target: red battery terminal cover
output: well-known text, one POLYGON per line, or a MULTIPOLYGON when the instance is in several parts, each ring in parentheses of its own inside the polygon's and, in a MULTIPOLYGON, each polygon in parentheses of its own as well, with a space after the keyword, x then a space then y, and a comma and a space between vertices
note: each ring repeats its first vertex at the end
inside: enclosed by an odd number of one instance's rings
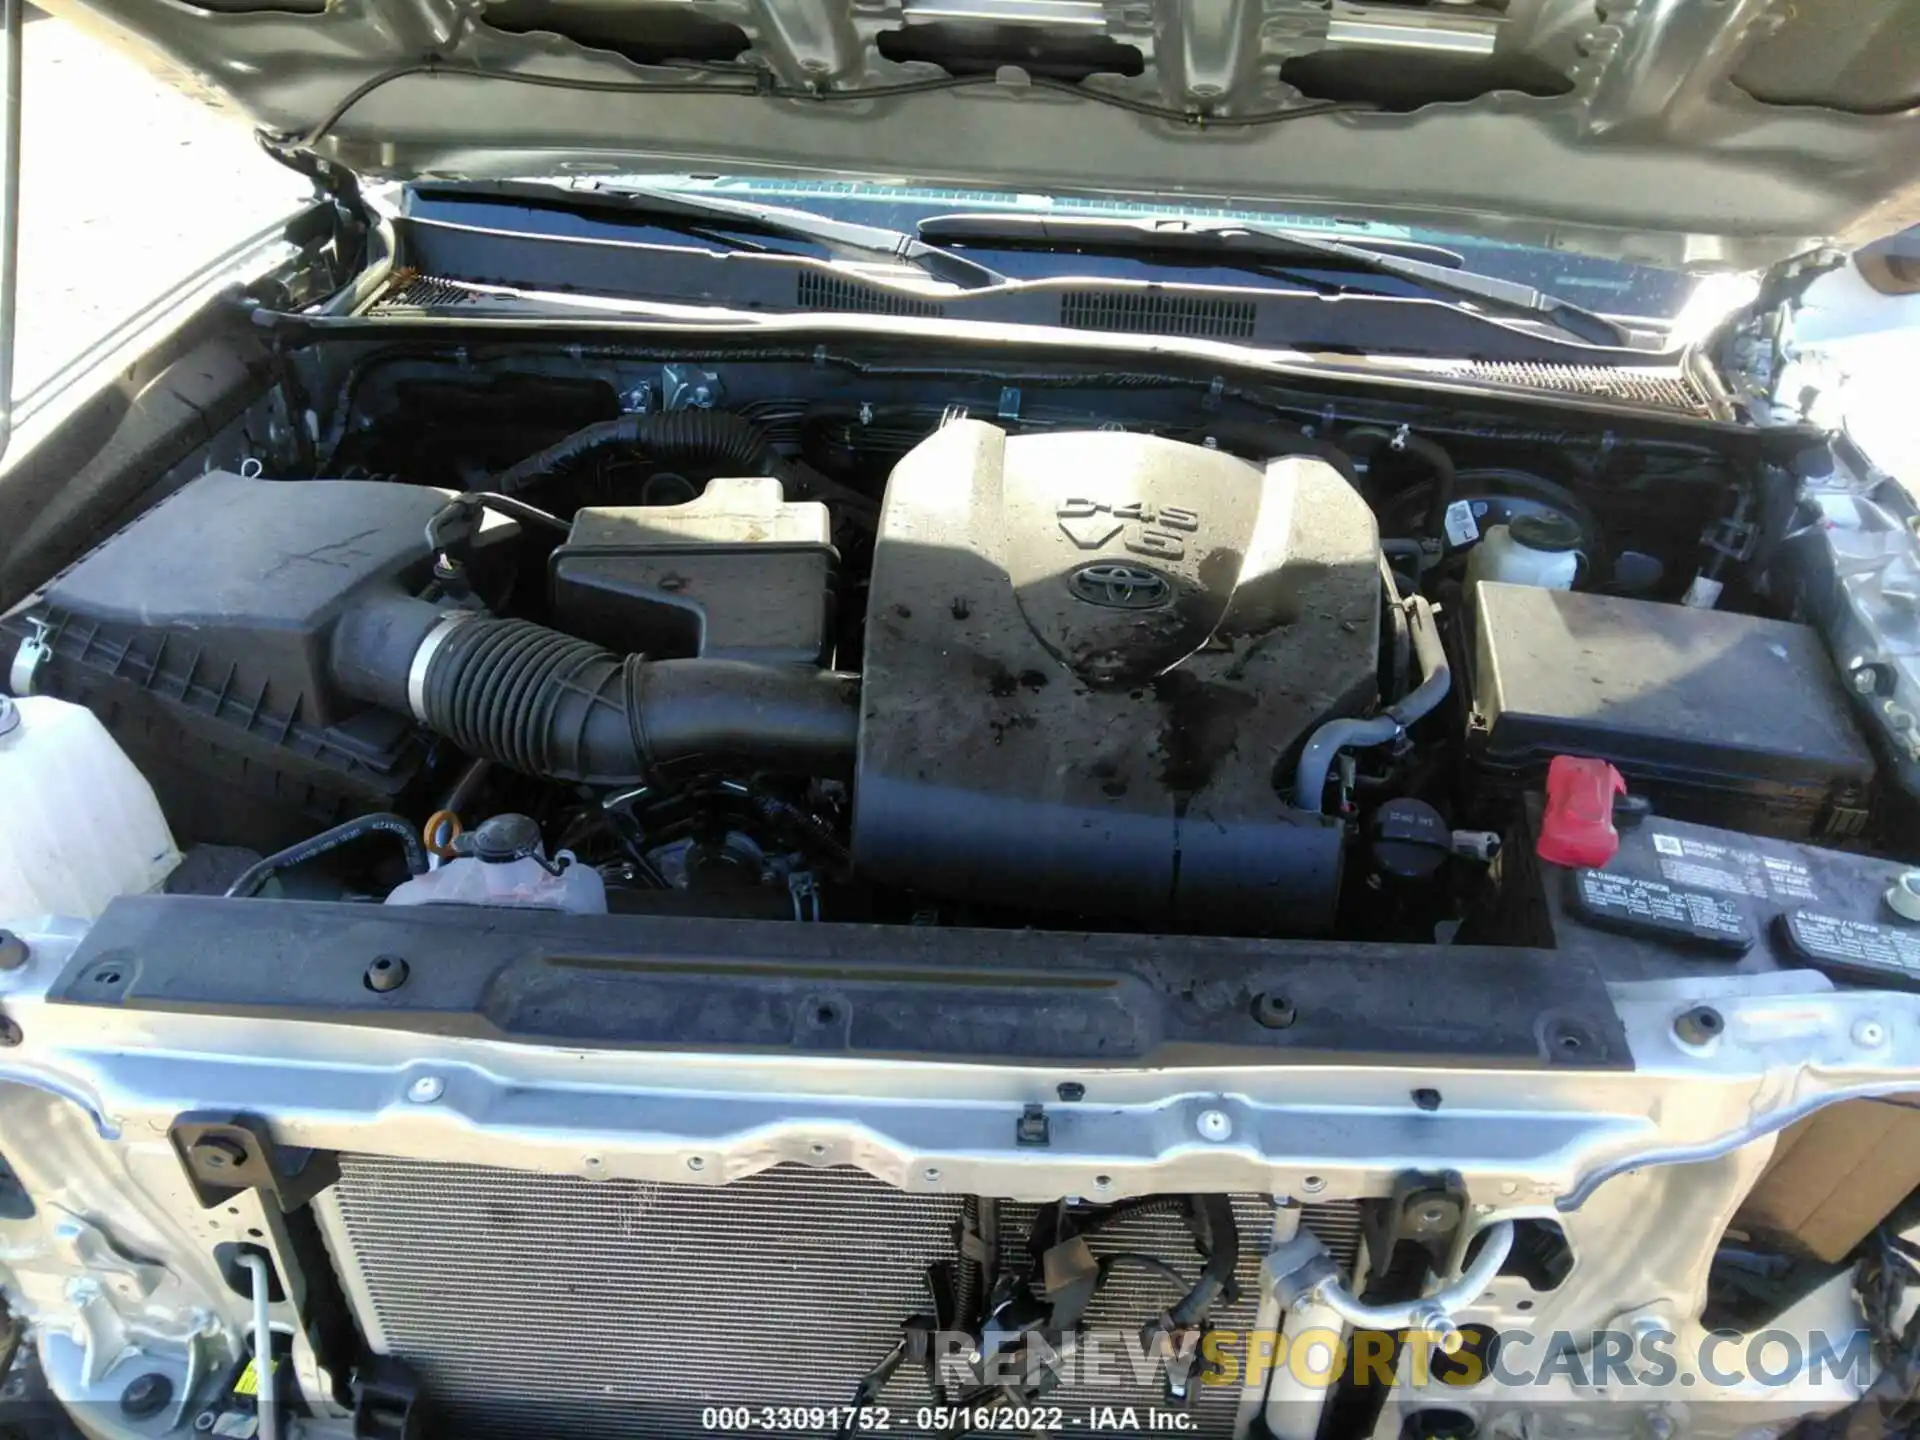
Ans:
POLYGON ((1535 853, 1543 861, 1561 866, 1599 868, 1608 863, 1617 851, 1620 839, 1614 824, 1614 797, 1628 793, 1625 780, 1613 766, 1602 760, 1555 755, 1549 765, 1545 814, 1535 853))

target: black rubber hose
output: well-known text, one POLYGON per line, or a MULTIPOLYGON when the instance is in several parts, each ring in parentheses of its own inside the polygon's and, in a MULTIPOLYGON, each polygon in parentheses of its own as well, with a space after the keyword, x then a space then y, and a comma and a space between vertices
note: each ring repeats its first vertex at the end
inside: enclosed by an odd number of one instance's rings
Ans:
MULTIPOLYGON (((1422 462, 1430 472, 1432 488, 1423 533, 1444 543, 1446 513, 1455 496, 1455 466, 1451 455, 1437 443, 1411 433, 1372 427, 1359 427, 1345 433, 1341 440, 1349 444, 1364 441, 1372 444, 1375 455, 1382 445, 1414 457, 1422 462)), ((1369 481, 1373 478, 1371 454, 1369 464, 1369 481)))
POLYGON ((1178 1329, 1197 1324, 1216 1301, 1226 1294, 1232 1285, 1239 1260, 1238 1230, 1229 1197, 1217 1194, 1192 1196, 1193 1213, 1200 1221, 1207 1252, 1200 1280, 1168 1314, 1169 1321, 1178 1329))
POLYGON ((1296 456, 1307 456, 1324 460, 1358 489, 1358 476, 1352 457, 1337 444, 1287 427, 1252 421, 1229 420, 1211 425, 1202 425, 1179 436, 1185 443, 1202 444, 1212 439, 1217 446, 1256 463, 1296 456))
POLYGON ((659 764, 700 758, 813 776, 847 776, 852 770, 859 718, 857 680, 849 675, 797 666, 703 659, 657 661, 621 656, 531 622, 481 617, 456 623, 444 635, 428 661, 420 694, 425 723, 475 757, 491 759, 534 776, 599 786, 642 784, 659 764))
POLYGON ((514 497, 486 492, 467 492, 451 499, 428 519, 424 530, 425 546, 429 554, 436 556, 454 546, 468 542, 478 531, 482 522, 479 511, 490 509, 499 514, 565 536, 571 534, 571 525, 553 514, 514 497))
POLYGON ((410 873, 417 876, 427 872, 428 860, 417 828, 404 817, 390 813, 374 813, 345 822, 262 859, 242 873, 225 892, 228 898, 254 897, 272 876, 375 833, 393 834, 400 841, 410 873))
POLYGON ((689 409, 658 414, 632 414, 593 424, 516 463, 497 478, 494 488, 505 495, 539 482, 573 474, 590 461, 603 455, 639 452, 665 467, 694 466, 716 468, 735 475, 784 475, 784 465, 760 429, 741 416, 725 411, 689 409))
POLYGON ((1239 1234, 1230 1198, 1220 1194, 1160 1194, 1132 1198, 1073 1217, 1056 1208, 1051 1226, 1042 1223, 1048 1212, 1037 1219, 1028 1240, 1029 1248, 1036 1258, 1064 1238, 1091 1235, 1119 1222, 1140 1215, 1180 1209, 1194 1222, 1195 1239, 1205 1256, 1201 1277, 1167 1315, 1174 1327, 1193 1326, 1232 1288, 1239 1261, 1239 1234))

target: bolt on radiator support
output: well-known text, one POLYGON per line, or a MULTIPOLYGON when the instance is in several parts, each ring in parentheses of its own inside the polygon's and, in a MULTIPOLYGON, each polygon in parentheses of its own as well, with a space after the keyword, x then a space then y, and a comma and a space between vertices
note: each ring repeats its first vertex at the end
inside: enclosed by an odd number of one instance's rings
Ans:
POLYGON ((263 1116, 280 1145, 321 1152, 369 1147, 458 1160, 485 1134, 488 1158, 507 1165, 634 1179, 687 1179, 689 1154, 703 1157, 700 1183, 719 1184, 781 1161, 855 1163, 889 1183, 919 1191, 935 1168, 943 1191, 1044 1200, 1067 1194, 1129 1195, 1212 1189, 1335 1199, 1381 1194, 1403 1169, 1456 1170, 1476 1202, 1505 1210, 1576 1205, 1606 1177, 1639 1164, 1706 1160, 1773 1132, 1829 1100, 1920 1088, 1920 997, 1867 991, 1839 992, 1803 972, 1616 987, 1636 1071, 1531 1071, 1520 1103, 1509 1072, 1384 1063, 1334 1068, 1268 1064, 1183 1070, 891 1064, 828 1054, 733 1056, 541 1047, 383 1029, 46 1003, 45 994, 77 938, 25 934, 33 959, 0 975, 0 1005, 22 1025, 25 1043, 0 1054, 0 1073, 80 1102, 107 1132, 150 1123, 172 1126, 190 1095, 202 1110, 263 1116), (1711 1047, 1688 1046, 1673 1031, 1676 1017, 1710 1004, 1725 1023, 1711 1047), (1049 1118, 1048 1144, 1020 1145, 1018 1120, 1034 1104, 1049 1118), (1058 1086, 1090 1084, 1093 1103, 1058 1105, 1058 1086), (406 1087, 428 1075, 444 1089, 405 1104, 406 1087), (1424 1110, 1414 1095, 1435 1088, 1446 1097, 1439 1109, 1424 1110))
MULTIPOLYGON (((0 1155, 24 1192, 25 1208, 0 1213, 0 1240, 11 1252, 0 1264, 0 1282, 36 1338, 43 1373, 63 1403, 84 1410, 95 1434, 120 1436, 120 1416, 144 1422, 127 1436, 154 1434, 153 1419, 170 1432, 190 1430, 214 1377, 230 1373, 261 1320, 245 1267, 249 1256, 300 1286, 302 1271, 284 1209, 302 1198, 290 1188, 276 1196, 277 1171, 258 1189, 248 1187, 256 1155, 221 1124, 192 1132, 220 1156, 205 1182, 188 1169, 179 1139, 157 1112, 121 1110, 81 1081, 70 1082, 23 1057, 20 1068, 0 1064, 0 1155), (71 1208, 34 1199, 51 1195, 73 1198, 71 1208), (211 1184, 219 1202, 207 1205, 200 1184, 211 1184), (38 1232, 39 1243, 21 1246, 21 1238, 38 1232)), ((26 955, 19 966, 0 971, 0 1000, 44 1019, 46 986, 67 966, 86 928, 76 922, 43 920, 14 926, 26 955)), ((344 1374, 329 1368, 289 1297, 274 1295, 267 1307, 271 1327, 292 1338, 282 1355, 294 1381, 289 1391, 317 1417, 342 1413, 333 1398, 344 1391, 344 1374)), ((327 1183, 326 1156, 302 1178, 308 1184, 327 1183)))
MULTIPOLYGON (((437 1164, 472 1163, 628 1185, 723 1186, 779 1165, 858 1168, 917 1202, 982 1194, 1032 1201, 1181 1192, 1282 1195, 1315 1202, 1385 1196, 1406 1169, 1457 1173, 1480 1230, 1529 1217, 1556 1217, 1580 1262, 1561 1289, 1539 1297, 1506 1275, 1451 1312, 1452 1323, 1603 1328, 1627 1293, 1683 1323, 1696 1311, 1713 1245, 1772 1151, 1772 1134, 1827 1100, 1920 1089, 1920 997, 1867 991, 1838 992, 1806 972, 1617 986, 1613 993, 1637 1069, 1554 1071, 1379 1062, 1362 1065, 1242 1064, 1173 1068, 872 1062, 837 1054, 726 1055, 544 1046, 341 1024, 49 1002, 48 994, 81 937, 15 924, 29 958, 0 975, 0 1005, 22 1025, 23 1044, 0 1053, 0 1145, 32 1196, 60 1195, 159 1270, 165 1337, 139 1342, 141 1368, 184 1385, 196 1313, 210 1317, 217 1337, 202 1348, 227 1356, 248 1322, 244 1302, 213 1270, 210 1247, 256 1228, 281 1273, 291 1262, 278 1238, 278 1207, 257 1191, 203 1208, 167 1135, 188 1108, 258 1119, 275 1147, 378 1154, 437 1164), (1685 1043, 1675 1019, 1706 1005, 1724 1021, 1710 1048, 1685 1043), (1018 1120, 1034 1104, 1049 1120, 1045 1146, 1018 1144, 1018 1120), (428 1076, 443 1087, 429 1102, 408 1096, 428 1076), (1425 1089, 1445 1097, 1435 1110, 1414 1098, 1425 1089)), ((27 1311, 40 1334, 84 1334, 85 1310, 68 1292, 66 1273, 27 1286, 27 1311)), ((83 1357, 52 1342, 51 1374, 85 1395, 83 1357)), ((302 1393, 323 1398, 326 1388, 295 1339, 302 1393)), ((94 1262, 71 1262, 114 1306, 113 1291, 94 1262)), ((135 1374, 113 1365, 98 1376, 118 1396, 135 1374)))

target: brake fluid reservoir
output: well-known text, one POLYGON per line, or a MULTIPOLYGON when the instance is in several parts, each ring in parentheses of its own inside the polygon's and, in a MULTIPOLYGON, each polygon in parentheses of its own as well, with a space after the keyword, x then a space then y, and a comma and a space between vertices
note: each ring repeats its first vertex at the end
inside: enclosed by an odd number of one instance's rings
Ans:
POLYGON ((152 789, 98 719, 85 707, 42 695, 14 699, 0 698, 0 923, 46 914, 94 919, 115 896, 156 891, 181 858, 152 789))
POLYGON ((1578 572, 1582 533, 1577 523, 1556 514, 1530 513, 1515 516, 1509 524, 1493 526, 1470 555, 1467 574, 1469 594, 1476 583, 1483 581, 1565 590, 1572 589, 1578 572))

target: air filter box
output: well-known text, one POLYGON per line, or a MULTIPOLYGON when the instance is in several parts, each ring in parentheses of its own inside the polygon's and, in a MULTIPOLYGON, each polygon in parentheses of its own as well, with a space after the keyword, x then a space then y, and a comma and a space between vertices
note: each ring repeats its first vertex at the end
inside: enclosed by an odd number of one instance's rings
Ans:
POLYGON ((1483 811, 1510 806, 1522 792, 1540 789, 1551 757, 1566 754, 1607 759, 1664 814, 1755 834, 1800 839, 1849 836, 1863 828, 1875 762, 1852 720, 1821 638, 1808 627, 1749 616, 1602 595, 1484 582, 1475 591, 1470 749, 1476 761, 1483 811))
MULTIPOLYGON (((364 481, 271 481, 216 471, 197 478, 120 530, 0 621, 0 669, 19 689, 83 703, 99 717, 156 791, 176 836, 194 841, 276 849, 351 814, 389 807, 422 765, 424 746, 408 718, 363 705, 340 692, 329 674, 328 649, 335 622, 356 604, 416 591, 429 577, 425 523, 452 495, 433 488, 364 481)), ((510 567, 517 524, 489 514, 473 545, 472 573, 483 595, 496 592, 510 567)))

